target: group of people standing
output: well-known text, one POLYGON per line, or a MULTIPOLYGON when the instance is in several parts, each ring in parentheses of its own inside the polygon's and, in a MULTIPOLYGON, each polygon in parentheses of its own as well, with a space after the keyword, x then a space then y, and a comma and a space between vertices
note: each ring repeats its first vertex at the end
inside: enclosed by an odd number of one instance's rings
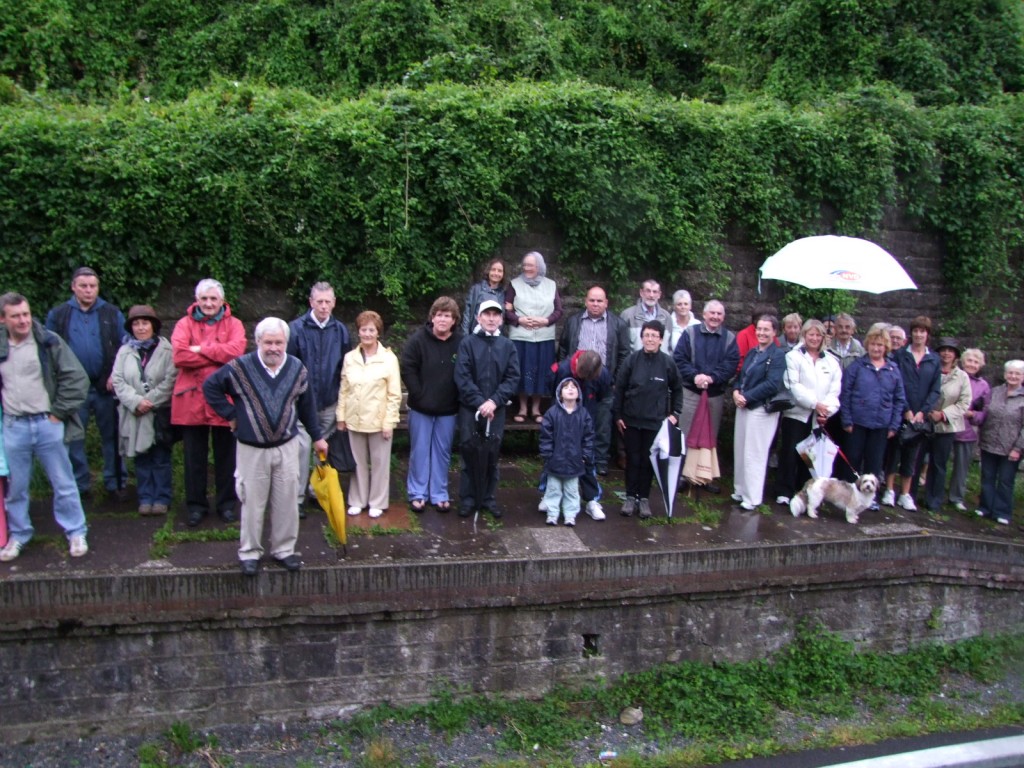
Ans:
POLYGON ((836 474, 870 472, 885 480, 880 502, 914 511, 922 474, 925 507, 936 510, 946 497, 947 464, 954 461, 948 499, 966 511, 965 483, 976 445, 981 449, 982 489, 977 514, 1008 524, 1012 513, 1013 483, 1024 447, 1024 361, 1012 360, 1004 367, 1005 383, 992 389, 980 374, 985 355, 947 338, 931 348, 931 320, 918 316, 909 331, 877 323, 859 343, 853 318, 844 314, 820 320, 757 312, 738 334, 725 328, 725 305, 710 299, 697 319, 687 290, 674 292, 671 311, 660 306, 661 288, 654 279, 642 282, 636 304, 615 315, 602 285, 588 286, 583 309, 563 319, 562 297, 539 252, 525 254, 516 277, 507 281, 503 262, 493 259, 461 308, 450 296, 433 301, 426 324, 411 335, 398 356, 382 343, 383 318, 371 310, 355 317, 356 346, 335 314, 336 296, 330 283, 316 282, 309 294, 309 311, 291 322, 266 317, 255 328, 255 351, 246 354, 246 335, 216 279, 200 280, 192 303, 167 339, 151 306, 133 305, 126 315, 99 297, 99 276, 88 266, 72 274, 70 299, 48 313, 45 326, 33 319, 26 297, 11 292, 0 297, 0 372, 10 538, 0 561, 14 560, 34 534, 27 510, 32 457, 39 458, 54 489, 54 512, 75 557, 88 552, 82 498, 92 494, 83 425, 94 414, 103 447, 103 480, 107 493, 124 496, 127 458, 134 461, 140 516, 166 515, 171 501, 171 445, 183 443, 186 523, 197 527, 212 510, 206 487, 212 449, 215 492, 212 508, 225 523, 241 519, 239 558, 245 575, 257 573, 265 512, 271 513, 271 556, 291 571, 302 565, 294 550, 313 452, 344 457, 352 472, 346 512, 378 519, 389 508, 391 448, 405 386, 411 447, 406 489, 411 510, 451 510, 447 475, 454 445, 463 454, 457 512, 503 514, 496 500, 498 455, 506 420, 539 422, 546 522, 574 525, 580 511, 603 521, 600 481, 616 451, 624 458, 626 495, 621 514, 650 517, 651 447, 664 422, 688 433, 699 403, 706 399, 713 435, 717 437, 727 396, 735 407, 733 500, 749 511, 763 502, 769 454, 779 431, 775 502, 787 505, 809 475, 794 447, 817 427, 826 430, 844 449, 836 474), (789 392, 788 410, 774 407, 789 392))

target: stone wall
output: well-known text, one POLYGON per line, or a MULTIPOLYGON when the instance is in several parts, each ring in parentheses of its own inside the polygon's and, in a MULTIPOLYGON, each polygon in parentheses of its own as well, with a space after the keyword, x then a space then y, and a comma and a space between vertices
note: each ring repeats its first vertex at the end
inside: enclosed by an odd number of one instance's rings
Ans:
MULTIPOLYGON (((907 328, 913 318, 921 313, 932 317, 938 334, 950 319, 950 294, 943 275, 944 242, 916 220, 895 209, 889 209, 883 221, 878 243, 897 256, 920 289, 879 295, 858 293, 857 318, 861 333, 876 321, 897 323, 907 328)), ((665 306, 669 305, 672 291, 684 287, 692 293, 696 308, 713 295, 711 275, 700 269, 681 269, 675 274, 635 275, 635 282, 615 286, 585 263, 566 269, 559 261, 565 240, 552 220, 538 214, 531 217, 525 230, 508 238, 496 252, 515 273, 523 254, 534 249, 544 254, 549 264, 549 275, 559 283, 568 312, 582 308, 586 286, 596 281, 607 287, 614 311, 621 311, 636 301, 639 280, 651 276, 662 282, 665 306)), ((989 376, 994 376, 1005 359, 1024 356, 1024 306, 1003 285, 977 285, 975 295, 994 308, 991 314, 969 320, 960 340, 966 346, 981 345, 990 355, 989 376)), ((727 325, 737 331, 746 325, 755 306, 776 304, 783 295, 782 285, 766 280, 758 293, 758 268, 769 255, 752 246, 744 231, 729 230, 724 243, 731 287, 721 298, 727 306, 727 325)), ((250 285, 242 297, 228 297, 235 312, 251 329, 260 318, 274 314, 291 319, 299 309, 284 291, 267 285, 250 285)), ((191 301, 193 282, 182 281, 165 285, 156 306, 164 318, 178 318, 191 301)), ((367 307, 348 305, 342 292, 339 298, 338 316, 350 323, 362 308, 379 310, 390 327, 399 315, 383 303, 367 307)), ((476 274, 454 278, 451 293, 461 302, 470 284, 482 277, 476 274)), ((408 309, 417 327, 433 300, 433 296, 408 309)), ((404 339, 409 329, 402 323, 388 330, 393 343, 404 339)), ((338 286, 344 286, 344 275, 325 277, 338 286)), ((481 258, 481 267, 493 254, 481 258)))
POLYGON ((5 620, 0 635, 0 736, 4 741, 161 728, 182 720, 194 726, 334 717, 384 701, 404 703, 427 699, 440 687, 533 698, 557 685, 609 679, 663 662, 761 659, 790 641, 798 621, 809 617, 867 649, 900 649, 925 641, 950 641, 989 632, 1020 631, 1024 623, 1024 558, 1018 545, 934 536, 910 536, 845 542, 615 555, 551 556, 525 560, 428 562, 264 572, 255 580, 241 580, 234 569, 43 578, 14 577, 0 583, 5 620))

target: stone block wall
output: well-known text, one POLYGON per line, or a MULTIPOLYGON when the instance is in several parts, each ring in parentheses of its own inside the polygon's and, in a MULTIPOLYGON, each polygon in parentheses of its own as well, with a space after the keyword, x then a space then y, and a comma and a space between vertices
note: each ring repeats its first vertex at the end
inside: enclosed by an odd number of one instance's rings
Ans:
POLYGON ((558 684, 577 685, 680 660, 731 661, 765 658, 788 642, 800 620, 811 619, 868 649, 897 650, 925 641, 950 641, 987 633, 1018 631, 1024 626, 1024 561, 1016 545, 919 535, 894 539, 678 552, 342 567, 263 573, 253 583, 225 571, 125 574, 76 579, 12 579, 0 583, 5 619, 0 635, 0 738, 10 740, 164 728, 180 720, 195 726, 335 717, 384 701, 398 704, 426 700, 440 688, 535 698, 558 684))
MULTIPOLYGON (((596 281, 607 287, 613 311, 620 312, 637 301, 638 281, 650 276, 660 280, 663 288, 663 305, 669 306, 672 291, 682 287, 690 291, 698 310, 706 298, 721 298, 727 306, 727 326, 737 331, 746 325, 755 306, 776 304, 783 295, 783 287, 773 281, 764 281, 758 293, 758 268, 769 255, 752 246, 744 232, 734 229, 728 231, 723 245, 730 270, 730 288, 723 296, 715 296, 709 274, 701 269, 681 269, 675 274, 637 274, 629 284, 614 285, 583 262, 565 270, 559 259, 565 240, 552 219, 535 213, 524 230, 508 238, 496 251, 515 276, 523 254, 534 249, 544 254, 549 266, 549 275, 559 283, 567 313, 582 309, 586 286, 596 281)), ((931 317, 939 334, 950 318, 950 293, 943 274, 944 246, 942 240, 917 220, 898 209, 887 210, 877 242, 898 257, 920 289, 877 295, 859 293, 856 314, 861 335, 875 321, 898 323, 907 329, 912 318, 922 313, 931 317)), ((996 375, 1003 360, 1024 355, 1024 307, 1003 285, 978 285, 975 295, 986 300, 993 313, 968 320, 962 343, 983 346, 990 355, 989 376, 996 375)), ((273 314, 290 320, 299 309, 285 291, 267 284, 247 285, 244 296, 227 296, 233 310, 251 330, 259 319, 273 314)), ((191 301, 194 281, 179 281, 165 285, 155 306, 161 317, 172 320, 181 316, 191 301)), ((408 309, 416 320, 409 326, 389 327, 386 343, 399 342, 421 322, 435 296, 430 296, 408 309)), ((392 326, 399 315, 385 306, 364 307, 346 304, 341 292, 337 316, 350 323, 361 309, 372 308, 381 312, 387 326, 392 326)), ((460 301, 479 274, 453 276, 451 294, 460 301)), ((340 287, 344 286, 344 275, 326 276, 340 287)), ((495 254, 483 254, 479 268, 495 254)), ((173 324, 165 323, 167 336, 173 324)), ((1019 263, 1024 255, 1016 254, 1019 263)))

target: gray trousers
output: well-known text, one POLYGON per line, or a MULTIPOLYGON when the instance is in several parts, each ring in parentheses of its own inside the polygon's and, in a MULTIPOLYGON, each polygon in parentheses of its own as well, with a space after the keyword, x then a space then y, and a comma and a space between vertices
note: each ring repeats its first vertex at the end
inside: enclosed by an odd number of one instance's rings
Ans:
POLYGON ((964 442, 954 441, 953 446, 953 463, 949 488, 949 501, 953 503, 964 503, 964 499, 968 472, 977 446, 977 441, 964 442))
POLYGON ((268 510, 271 518, 271 555, 278 559, 294 554, 299 528, 298 508, 295 503, 298 472, 298 455, 293 440, 276 447, 264 448, 237 443, 236 454, 235 487, 241 506, 239 560, 258 559, 264 551, 261 541, 265 517, 268 510))

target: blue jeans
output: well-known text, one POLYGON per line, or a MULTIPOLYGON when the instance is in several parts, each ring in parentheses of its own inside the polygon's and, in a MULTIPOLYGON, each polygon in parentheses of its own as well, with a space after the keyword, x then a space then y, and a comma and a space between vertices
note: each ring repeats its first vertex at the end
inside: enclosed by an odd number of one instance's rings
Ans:
POLYGON ((3 441, 10 473, 6 502, 8 525, 11 538, 24 545, 32 538, 34 531, 29 515, 29 489, 34 457, 43 466, 53 490, 54 517, 68 537, 85 534, 87 529, 85 517, 69 458, 64 442, 64 424, 51 422, 45 415, 18 417, 4 415, 3 420, 3 441))
MULTIPOLYGON (((114 490, 125 487, 127 483, 127 471, 118 453, 118 425, 117 402, 112 393, 100 392, 91 386, 86 400, 78 412, 83 429, 87 426, 90 412, 94 414, 102 445, 104 487, 108 490, 114 490)), ((91 489, 91 475, 86 454, 84 438, 67 443, 67 451, 70 458, 79 491, 84 492, 91 489)))
POLYGON ((410 500, 424 499, 433 504, 449 501, 448 478, 457 415, 433 416, 409 409, 408 422, 410 442, 409 467, 407 478, 407 493, 410 500))
POLYGON ((169 505, 172 497, 172 478, 171 447, 154 444, 147 452, 135 455, 135 470, 139 504, 160 504, 169 505))
POLYGON ((981 450, 981 480, 980 509, 988 517, 996 519, 1002 518, 1008 520, 1012 517, 1014 483, 1020 461, 1012 461, 1007 457, 981 450))

